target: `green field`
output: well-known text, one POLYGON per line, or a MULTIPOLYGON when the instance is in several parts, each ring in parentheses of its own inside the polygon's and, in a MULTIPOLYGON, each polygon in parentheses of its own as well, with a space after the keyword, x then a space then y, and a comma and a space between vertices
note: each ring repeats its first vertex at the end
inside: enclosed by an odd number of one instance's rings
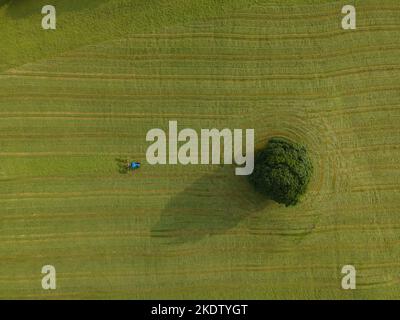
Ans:
POLYGON ((0 298, 49 299, 195 299, 199 298, 260 299, 400 299, 400 4, 398 0, 375 0, 351 1, 357 7, 357 30, 343 30, 341 8, 350 1, 305 0, 136 0, 51 0, 57 11, 57 30, 47 31, 41 29, 41 7, 49 1, 38 0, 0 1, 0 298), (245 177, 235 176, 231 166, 193 165, 146 166, 146 133, 153 128, 167 129, 169 120, 177 120, 179 128, 255 128, 257 146, 261 146, 272 136, 287 137, 306 145, 314 164, 314 174, 307 193, 298 206, 287 208, 265 199, 254 191, 245 177), (57 268, 57 291, 44 291, 41 286, 41 267, 47 263, 57 268), (144 163, 134 175, 120 175, 114 158, 128 156, 144 163), (357 290, 343 290, 341 268, 349 263, 357 268, 357 290))

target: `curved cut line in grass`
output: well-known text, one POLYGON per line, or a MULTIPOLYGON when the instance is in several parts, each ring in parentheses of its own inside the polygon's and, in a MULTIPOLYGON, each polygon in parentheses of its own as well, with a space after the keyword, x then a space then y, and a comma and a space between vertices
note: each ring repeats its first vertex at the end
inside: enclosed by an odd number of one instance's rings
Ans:
MULTIPOLYGON (((126 38, 127 40, 146 39, 174 39, 172 40, 181 39, 196 39, 200 38, 207 39, 214 39, 252 41, 263 41, 280 40, 313 39, 327 39, 339 36, 349 36, 347 30, 340 30, 336 31, 307 33, 279 34, 273 34, 265 36, 261 36, 258 34, 232 33, 214 33, 210 32, 198 33, 170 33, 148 34, 138 34, 134 36, 130 36, 126 38)), ((393 31, 400 32, 400 25, 397 24, 393 25, 387 25, 363 27, 357 27, 357 33, 374 32, 381 32, 379 31, 388 32, 393 31)))
MULTIPOLYGON (((208 21, 212 21, 239 20, 247 20, 251 21, 260 20, 266 21, 265 20, 283 21, 287 20, 291 21, 296 20, 306 20, 308 21, 313 20, 319 21, 323 20, 336 19, 340 16, 340 12, 337 8, 334 10, 316 13, 315 14, 316 10, 312 10, 308 13, 294 13, 289 11, 285 14, 272 13, 261 13, 239 12, 227 15, 224 17, 217 18, 219 17, 209 19, 208 21)), ((400 7, 394 6, 391 7, 387 6, 379 7, 375 6, 369 6, 363 5, 361 9, 364 14, 369 13, 379 13, 383 11, 388 11, 391 13, 396 11, 400 11, 400 7)), ((319 6, 316 3, 315 6, 319 6)))

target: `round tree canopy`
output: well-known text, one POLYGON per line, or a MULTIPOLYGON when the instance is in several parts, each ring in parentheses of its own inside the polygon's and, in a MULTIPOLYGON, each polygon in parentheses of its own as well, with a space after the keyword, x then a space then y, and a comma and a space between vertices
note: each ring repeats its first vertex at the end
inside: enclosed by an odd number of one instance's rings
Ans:
POLYGON ((253 183, 257 190, 265 194, 274 201, 290 206, 298 204, 300 196, 304 194, 311 177, 313 169, 312 163, 305 148, 301 145, 285 139, 279 138, 271 138, 268 142, 266 147, 255 154, 255 166, 253 174, 250 177, 250 181, 253 183))

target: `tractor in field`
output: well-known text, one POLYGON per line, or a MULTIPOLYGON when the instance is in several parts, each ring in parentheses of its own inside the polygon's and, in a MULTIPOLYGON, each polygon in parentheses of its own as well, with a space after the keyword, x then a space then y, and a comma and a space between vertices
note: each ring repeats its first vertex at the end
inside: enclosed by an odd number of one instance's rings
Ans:
POLYGON ((132 161, 128 159, 123 159, 119 158, 117 159, 116 159, 119 170, 120 173, 125 174, 129 172, 133 172, 141 168, 141 164, 140 162, 132 161))
POLYGON ((139 169, 141 166, 142 165, 138 162, 130 162, 129 166, 129 170, 133 171, 139 169))

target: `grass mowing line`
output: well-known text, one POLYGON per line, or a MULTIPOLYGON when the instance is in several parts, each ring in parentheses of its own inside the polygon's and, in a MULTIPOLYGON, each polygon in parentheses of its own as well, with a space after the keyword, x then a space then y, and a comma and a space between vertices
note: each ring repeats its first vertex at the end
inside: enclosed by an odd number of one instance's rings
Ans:
POLYGON ((396 86, 384 85, 386 86, 377 86, 367 87, 362 90, 348 90, 334 96, 332 95, 311 92, 295 93, 290 94, 287 92, 271 92, 244 94, 242 93, 200 93, 187 93, 183 94, 169 93, 160 94, 148 92, 139 94, 81 94, 71 93, 67 94, 53 93, 44 94, 30 93, 25 93, 21 95, 14 94, 10 95, 0 95, 0 99, 6 99, 10 100, 15 99, 21 100, 28 99, 50 99, 79 100, 113 99, 122 100, 131 99, 137 97, 150 97, 162 99, 171 98, 185 98, 193 100, 201 100, 216 101, 227 98, 242 99, 246 100, 251 98, 255 98, 259 97, 268 98, 272 97, 291 98, 295 97, 299 99, 303 97, 304 100, 319 100, 329 98, 340 98, 364 94, 369 94, 379 92, 395 91, 396 92, 400 91, 400 87, 396 86))
MULTIPOLYGON (((161 251, 153 255, 149 254, 144 254, 141 250, 135 251, 129 246, 117 246, 115 248, 127 250, 129 249, 138 256, 144 255, 145 256, 158 256, 167 258, 180 257, 178 256, 189 257, 208 253, 200 248, 191 250, 187 250, 183 249, 179 252, 161 251)), ((385 249, 385 245, 372 245, 370 243, 363 245, 344 245, 343 247, 348 250, 354 250, 367 251, 373 249, 377 250, 381 249, 385 249)), ((262 247, 252 247, 251 250, 254 253, 260 253, 270 250, 278 254, 291 254, 292 252, 290 248, 285 250, 281 249, 277 250, 273 247, 264 246, 262 247)), ((299 252, 303 253, 318 254, 321 250, 321 245, 309 246, 300 248, 299 252)), ((216 248, 208 255, 217 257, 227 253, 234 254, 236 251, 232 249, 225 250, 224 248, 216 248)), ((91 251, 89 249, 86 253, 78 254, 68 254, 68 259, 88 257, 91 251)), ((4 258, 5 261, 14 261, 23 260, 21 258, 14 255, 9 256, 5 255, 4 258)), ((62 257, 64 253, 60 254, 47 254, 46 257, 52 260, 62 257)), ((392 249, 399 245, 400 241, 392 241, 388 240, 387 244, 392 249)), ((245 254, 250 249, 247 247, 237 247, 237 253, 245 254)), ((39 260, 43 259, 44 256, 33 255, 25 255, 28 259, 39 260)), ((106 253, 112 257, 118 257, 118 253, 114 252, 106 253)), ((13 281, 8 277, 3 277, 0 281, 13 281)), ((37 276, 33 277, 37 280, 37 276)), ((78 273, 77 277, 79 277, 78 273)))
MULTIPOLYGON (((2 235, 0 238, 4 244, 14 241, 20 243, 32 241, 33 242, 39 242, 66 241, 72 238, 76 240, 91 239, 109 239, 139 237, 150 237, 150 231, 142 232, 138 231, 116 230, 110 232, 102 231, 69 232, 50 234, 41 233, 23 234, 18 234, 11 236, 2 235)), ((371 226, 371 224, 363 225, 346 225, 330 226, 314 228, 312 231, 313 234, 328 234, 338 232, 344 233, 349 232, 360 231, 364 233, 386 230, 391 230, 396 231, 400 230, 400 225, 386 224, 371 226)), ((232 230, 228 233, 223 234, 225 236, 268 236, 291 237, 298 236, 311 233, 311 231, 302 228, 286 230, 282 233, 282 229, 276 228, 270 228, 272 229, 254 230, 242 229, 232 230)), ((152 231, 152 237, 159 237, 175 239, 176 238, 191 235, 204 235, 204 230, 197 230, 193 228, 189 230, 181 230, 173 229, 152 231)), ((216 229, 211 232, 214 234, 222 234, 223 230, 216 229)), ((40 227, 31 228, 36 231, 44 229, 40 227)))
MULTIPOLYGON (((281 3, 274 2, 268 3, 272 1, 261 1, 261 3, 257 3, 249 7, 249 10, 260 12, 260 10, 266 10, 271 11, 269 10, 279 9, 285 12, 290 12, 290 9, 293 10, 295 9, 301 11, 311 12, 315 12, 316 9, 321 10, 321 7, 331 7, 335 8, 340 7, 344 3, 341 1, 336 1, 334 0, 323 3, 308 2, 307 4, 302 4, 294 0, 290 0, 286 1, 278 1, 281 3), (296 3, 296 6, 292 5, 296 3)), ((375 8, 376 4, 370 5, 369 2, 375 2, 373 1, 363 1, 362 8, 375 8)), ((393 7, 385 4, 387 2, 392 2, 390 1, 382 1, 382 5, 376 8, 378 11, 381 7, 389 9, 393 7)), ((239 12, 244 9, 237 9, 239 12)), ((399 8, 398 6, 394 6, 395 8, 399 8)))
MULTIPOLYGON (((322 73, 298 74, 276 74, 251 76, 241 75, 237 76, 202 75, 180 75, 176 74, 172 75, 164 75, 138 74, 134 75, 130 74, 123 75, 89 74, 72 73, 74 74, 56 73, 18 72, 13 73, 13 77, 20 78, 29 77, 41 79, 74 80, 81 80, 85 81, 90 80, 102 81, 117 80, 125 81, 134 80, 162 80, 185 81, 225 81, 238 82, 253 81, 257 82, 265 80, 306 80, 327 79, 352 75, 350 76, 366 73, 370 76, 370 73, 386 71, 400 71, 400 65, 371 65, 367 67, 360 67, 349 69, 348 68, 340 70, 330 71, 322 73)), ((390 77, 386 75, 388 79, 390 77)))
MULTIPOLYGON (((234 33, 214 33, 210 32, 196 33, 176 33, 174 34, 170 33, 148 34, 138 34, 132 35, 127 38, 128 40, 145 39, 149 39, 153 38, 158 39, 171 39, 175 40, 180 39, 199 39, 236 40, 234 41, 241 40, 245 42, 255 41, 259 42, 264 41, 278 40, 280 41, 285 40, 308 39, 327 39, 334 38, 338 36, 343 36, 349 33, 345 30, 339 30, 323 32, 307 33, 277 34, 262 36, 256 34, 234 33)), ((356 32, 360 33, 379 32, 400 31, 400 24, 390 24, 388 25, 362 27, 358 27, 356 32)))
POLYGON ((318 110, 307 110, 307 114, 312 118, 319 118, 323 115, 330 117, 335 116, 339 116, 355 114, 374 113, 381 111, 400 111, 400 104, 381 104, 377 107, 375 103, 371 105, 347 106, 346 105, 346 109, 342 109, 318 110))
MULTIPOLYGON (((87 134, 74 134, 68 135, 64 134, 56 135, 58 134, 53 135, 39 134, 32 136, 27 136, 26 134, 14 135, 4 135, 0 134, 0 140, 25 141, 31 140, 34 141, 41 138, 45 138, 47 141, 52 140, 60 140, 58 141, 67 140, 85 140, 88 138, 95 139, 97 140, 119 138, 141 138, 143 135, 125 134, 115 134, 111 133, 107 134, 93 134, 89 133, 87 134)), ((340 129, 333 129, 332 132, 336 134, 345 135, 350 135, 354 133, 361 132, 365 134, 368 133, 378 132, 382 133, 383 132, 391 134, 395 133, 399 133, 400 129, 396 126, 370 126, 366 125, 352 128, 340 129)))
MULTIPOLYGON (((70 112, 65 111, 61 112, 0 112, 0 116, 3 118, 14 118, 12 117, 20 118, 24 117, 45 118, 50 117, 57 118, 56 116, 66 116, 67 119, 69 115, 70 116, 75 116, 80 119, 82 115, 87 116, 89 115, 94 117, 83 119, 93 119, 116 118, 163 118, 167 117, 172 118, 186 118, 184 117, 203 118, 207 119, 210 118, 214 119, 223 118, 221 119, 240 117, 240 115, 236 114, 222 114, 220 113, 216 114, 204 113, 200 114, 192 113, 188 114, 182 113, 136 113, 128 112, 130 113, 112 112, 70 112)), ((57 117, 62 118, 64 117, 57 117)))
MULTIPOLYGON (((340 15, 336 7, 335 10, 323 12, 313 10, 307 14, 301 13, 302 14, 293 13, 293 11, 289 11, 285 14, 281 14, 255 13, 239 12, 232 14, 228 14, 223 17, 217 17, 208 19, 210 22, 219 21, 225 21, 227 20, 231 21, 236 19, 255 21, 253 20, 283 21, 287 20, 291 21, 295 20, 320 21, 332 19, 337 19, 340 15)), ((395 10, 400 12, 400 7, 396 6, 390 7, 379 7, 369 6, 363 5, 361 9, 364 14, 371 13, 376 13, 378 17, 381 11, 388 11, 392 14, 395 10)))
MULTIPOLYGON (((297 54, 280 54, 268 53, 268 55, 262 55, 256 54, 252 55, 240 54, 212 54, 208 55, 200 54, 170 54, 166 53, 152 54, 139 54, 125 55, 103 54, 87 52, 75 51, 61 55, 58 59, 63 60, 78 60, 80 61, 85 58, 91 61, 96 59, 138 61, 136 60, 148 61, 155 60, 160 61, 177 60, 181 60, 216 61, 214 60, 231 61, 236 62, 240 60, 241 62, 254 61, 266 61, 270 62, 279 61, 298 61, 299 58, 306 60, 324 60, 332 58, 352 56, 363 53, 372 53, 394 51, 399 51, 400 48, 394 43, 391 45, 386 45, 380 46, 376 45, 360 46, 351 49, 341 48, 341 50, 334 52, 331 51, 322 53, 309 53, 305 54, 301 53, 297 54)), ((9 69, 3 73, 6 74, 18 71, 15 69, 9 69)), ((24 72, 24 69, 19 72, 24 72)))

